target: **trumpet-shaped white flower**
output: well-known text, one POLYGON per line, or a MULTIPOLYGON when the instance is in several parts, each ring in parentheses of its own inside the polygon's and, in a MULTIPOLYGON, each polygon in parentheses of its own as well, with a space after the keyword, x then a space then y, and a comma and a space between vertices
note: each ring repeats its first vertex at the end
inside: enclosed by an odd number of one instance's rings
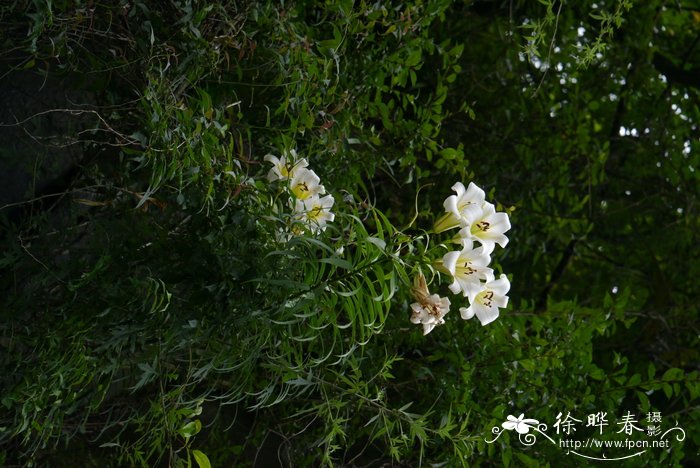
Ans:
POLYGON ((470 183, 467 190, 461 182, 457 182, 452 186, 452 190, 456 192, 456 195, 451 195, 444 201, 443 205, 446 213, 441 218, 437 220, 434 227, 434 231, 438 233, 463 225, 466 220, 474 216, 485 202, 485 195, 484 191, 473 183, 470 183))
POLYGON ((463 319, 467 320, 476 315, 482 325, 486 325, 499 317, 499 308, 505 308, 508 303, 508 298, 507 294, 510 288, 510 283, 506 275, 502 274, 499 279, 492 280, 483 285, 481 290, 474 297, 470 298, 471 305, 467 308, 460 308, 460 314, 463 319))
POLYGON ((492 269, 488 267, 491 260, 490 255, 493 247, 484 245, 474 249, 473 242, 469 239, 463 239, 463 249, 460 251, 452 251, 445 254, 442 260, 442 267, 453 277, 453 282, 449 287, 452 292, 456 294, 462 292, 465 297, 473 297, 481 290, 482 286, 481 280, 489 281, 494 278, 492 269))
POLYGON ((459 232, 459 236, 463 238, 477 240, 484 246, 488 246, 492 249, 496 243, 503 247, 507 246, 508 238, 503 234, 511 228, 511 226, 508 215, 503 212, 496 212, 494 204, 486 202, 479 210, 470 212, 464 221, 464 226, 459 232))
POLYGON ((539 423, 539 421, 534 419, 528 419, 524 418, 524 413, 517 418, 511 415, 507 415, 507 421, 502 423, 502 427, 507 430, 511 430, 515 429, 519 434, 527 434, 532 426, 536 427, 539 423))
POLYGON ((308 162, 304 158, 297 160, 297 156, 296 151, 292 149, 285 153, 279 158, 271 154, 267 154, 264 158, 264 160, 273 164, 273 166, 268 173, 267 177, 269 181, 282 180, 288 180, 292 179, 297 171, 308 166, 308 162))
POLYGON ((290 182, 290 188, 292 192, 298 200, 304 200, 319 195, 325 194, 325 190, 324 186, 320 184, 320 179, 314 171, 305 168, 301 168, 296 170, 290 182))
POLYGON ((436 294, 430 294, 425 278, 422 273, 420 273, 414 280, 414 286, 412 290, 413 295, 417 302, 411 304, 412 313, 410 321, 415 324, 423 324, 423 335, 430 333, 436 326, 444 324, 444 316, 449 312, 450 302, 448 298, 443 298, 436 294))
POLYGON ((323 197, 313 196, 303 200, 297 199, 294 210, 298 219, 300 219, 306 223, 311 231, 315 233, 321 230, 325 230, 327 223, 334 220, 335 215, 330 211, 334 204, 334 198, 330 194, 323 197))

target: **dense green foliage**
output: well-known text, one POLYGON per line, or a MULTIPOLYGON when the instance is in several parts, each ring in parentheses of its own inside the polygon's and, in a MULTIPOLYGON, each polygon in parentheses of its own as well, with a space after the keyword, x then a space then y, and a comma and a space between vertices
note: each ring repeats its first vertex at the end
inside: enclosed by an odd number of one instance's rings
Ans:
POLYGON ((674 464, 700 462, 700 354, 698 320, 699 229, 700 3, 619 0, 567 2, 419 0, 165 1, 14 0, 0 5, 2 89, 26 93, 54 92, 52 105, 8 100, 0 124, 2 164, 31 174, 23 191, 0 205, 2 289, 0 332, 0 464, 59 466, 78 459, 81 465, 228 466, 526 465, 588 463, 541 439, 530 448, 506 431, 491 445, 491 428, 520 413, 552 426, 559 414, 609 413, 611 439, 623 414, 661 412, 665 429, 679 424, 687 438, 622 463, 674 464), (493 324, 460 320, 456 295, 444 324, 425 336, 409 320, 413 277, 423 271, 432 291, 447 296, 450 278, 433 265, 448 249, 448 236, 430 232, 453 182, 476 182, 512 221, 509 245, 494 252, 495 270, 511 278, 510 305, 493 324), (297 226, 282 182, 269 182, 266 155, 292 151, 307 159, 335 200, 335 220, 319 233, 297 226), (71 150, 79 155, 68 171, 51 170, 52 160, 71 150))

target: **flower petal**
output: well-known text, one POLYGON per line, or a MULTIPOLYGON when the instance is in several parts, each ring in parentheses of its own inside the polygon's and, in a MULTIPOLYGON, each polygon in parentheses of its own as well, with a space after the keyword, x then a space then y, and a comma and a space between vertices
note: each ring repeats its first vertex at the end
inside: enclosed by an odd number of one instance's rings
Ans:
POLYGON ((505 296, 508 292, 510 288, 510 282, 505 274, 501 274, 498 280, 492 281, 488 284, 489 288, 496 294, 501 296, 505 296))
POLYGON ((525 424, 519 423, 518 423, 515 428, 518 433, 521 434, 527 434, 529 431, 530 427, 525 424))
POLYGON ((443 203, 444 208, 446 213, 455 215, 455 217, 459 215, 459 211, 457 201, 458 203, 458 197, 454 195, 450 195, 452 196, 447 197, 443 203))
POLYGON ((460 251, 453 251, 446 253, 443 257, 443 266, 448 272, 454 276, 457 262, 460 255, 460 251))
POLYGON ((480 302, 475 302, 472 306, 474 310, 477 317, 483 326, 487 325, 495 320, 499 317, 499 311, 498 307, 491 307, 485 306, 479 303, 480 302))
POLYGON ((517 422, 508 421, 502 423, 502 427, 507 430, 511 430, 515 428, 517 424, 517 422))
MULTIPOLYGON (((459 276, 454 279, 459 283, 459 285, 464 297, 472 298, 482 290, 482 286, 481 283, 476 275, 471 275, 470 277, 466 277, 459 276)), ((457 294, 459 291, 454 293, 457 294)))
POLYGON ((485 202, 485 193, 482 189, 472 182, 471 181, 466 191, 465 198, 472 200, 476 204, 481 205, 485 202))
POLYGON ((471 319, 475 314, 475 313, 472 306, 468 307, 469 308, 462 307, 459 309, 462 319, 467 320, 471 319))
POLYGON ((451 188, 452 190, 456 192, 456 196, 459 198, 460 197, 464 194, 466 190, 464 186, 461 182, 457 181, 451 188))

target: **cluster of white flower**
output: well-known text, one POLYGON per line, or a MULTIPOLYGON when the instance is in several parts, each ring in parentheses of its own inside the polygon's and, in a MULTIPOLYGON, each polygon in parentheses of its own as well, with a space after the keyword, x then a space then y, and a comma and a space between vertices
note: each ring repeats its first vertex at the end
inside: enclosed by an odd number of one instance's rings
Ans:
MULTIPOLYGON (((507 307, 510 284, 508 278, 503 274, 497 279, 489 266, 495 243, 505 248, 509 239, 503 234, 511 228, 507 213, 497 212, 494 205, 486 201, 484 191, 471 182, 467 190, 462 183, 458 182, 451 188, 457 193, 447 198, 444 203, 445 214, 435 222, 434 232, 438 233, 460 227, 457 235, 451 241, 461 245, 461 250, 450 251, 435 263, 439 269, 451 276, 453 282, 448 288, 455 294, 461 294, 469 300, 469 307, 460 307, 460 314, 463 319, 469 319, 476 316, 484 326, 499 317, 499 308, 507 307), (475 242, 481 244, 475 249, 475 242)), ((414 287, 414 296, 418 302, 411 304, 413 312, 411 319, 412 323, 423 323, 425 335, 437 325, 444 323, 443 317, 449 310, 450 300, 429 294, 423 277, 422 284, 426 286, 420 293, 416 292, 418 288, 414 287)))
POLYGON ((308 168, 308 163, 305 158, 298 159, 295 149, 283 152, 279 158, 271 154, 265 155, 264 160, 274 164, 267 175, 268 181, 287 181, 286 187, 291 195, 289 202, 294 212, 294 219, 305 224, 311 232, 316 233, 326 229, 327 223, 334 220, 335 215, 330 211, 334 204, 334 199, 331 194, 326 195, 325 187, 320 184, 320 179, 314 171, 308 168))

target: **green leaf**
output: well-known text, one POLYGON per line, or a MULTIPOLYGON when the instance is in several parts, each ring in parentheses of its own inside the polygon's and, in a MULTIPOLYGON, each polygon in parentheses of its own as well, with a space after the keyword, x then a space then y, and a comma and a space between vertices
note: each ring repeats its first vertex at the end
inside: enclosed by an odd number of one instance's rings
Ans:
POLYGON ((408 57, 404 60, 404 65, 408 67, 413 67, 420 63, 421 61, 421 49, 415 49, 409 53, 408 57))
POLYGON ((598 380, 604 380, 606 376, 605 372, 600 368, 596 367, 589 372, 589 376, 593 379, 598 380))
POLYGON ((650 402, 647 396, 644 392, 638 391, 636 393, 641 405, 641 408, 643 412, 647 412, 649 410, 650 406, 650 402))
POLYGON ((199 468, 211 468, 211 465, 207 455, 202 452, 198 450, 192 450, 192 454, 194 458, 196 463, 198 464, 199 468))
POLYGON ((663 374, 662 379, 664 381, 670 381, 679 380, 683 379, 684 373, 682 369, 676 368, 670 368, 663 374))
POLYGON ((458 150, 451 148, 443 148, 439 153, 441 157, 445 159, 450 160, 463 156, 463 153, 459 150, 458 150))
POLYGON ((525 466, 529 468, 536 468, 540 466, 541 466, 539 462, 533 458, 521 452, 516 452, 515 455, 523 464, 525 466))
POLYGON ((668 383, 664 383, 663 385, 662 383, 662 389, 667 398, 669 398, 670 399, 673 395, 673 388, 668 383))
POLYGON ((186 424, 177 431, 183 437, 187 439, 195 435, 200 432, 201 428, 201 422, 197 419, 186 424))
POLYGON ((374 245, 380 250, 385 250, 386 246, 386 242, 378 238, 374 237, 367 237, 366 240, 370 243, 374 245))
POLYGON ((327 258, 323 258, 317 261, 328 264, 329 264, 345 270, 350 270, 354 267, 351 263, 346 260, 336 257, 329 257, 327 258))

